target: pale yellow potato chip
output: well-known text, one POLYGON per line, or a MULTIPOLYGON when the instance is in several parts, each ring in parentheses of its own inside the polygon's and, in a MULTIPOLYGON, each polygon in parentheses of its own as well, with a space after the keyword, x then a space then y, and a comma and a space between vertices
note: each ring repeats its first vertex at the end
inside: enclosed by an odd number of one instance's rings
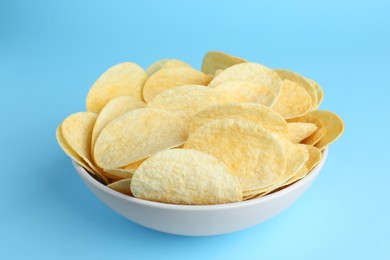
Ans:
POLYGON ((288 180, 292 177, 297 173, 299 169, 303 167, 308 158, 308 156, 302 148, 298 145, 291 142, 286 138, 281 136, 278 136, 283 148, 284 153, 286 162, 286 168, 284 172, 276 182, 269 186, 259 189, 242 192, 244 196, 249 196, 266 192, 268 193, 282 186, 288 180))
POLYGON ((284 69, 274 69, 274 70, 282 80, 289 80, 294 82, 298 84, 304 88, 310 96, 311 100, 312 107, 315 107, 317 103, 317 93, 315 89, 304 77, 297 73, 284 69))
POLYGON ((287 120, 288 123, 300 122, 301 123, 311 123, 316 125, 317 129, 310 135, 301 141, 300 143, 310 145, 314 145, 319 142, 319 141, 324 135, 324 128, 320 121, 316 118, 311 116, 307 116, 307 113, 306 115, 299 117, 287 120))
POLYGON ((210 154, 225 163, 231 170, 234 176, 236 176, 240 182, 243 191, 254 190, 269 186, 276 182, 285 171, 286 163, 282 145, 279 139, 274 135, 269 133, 260 125, 247 120, 233 119, 217 119, 209 122, 197 128, 190 135, 185 143, 184 148, 195 149, 210 154))
POLYGON ((202 85, 206 86, 210 81, 211 77, 201 72, 191 68, 183 67, 172 67, 170 68, 162 69, 153 74, 149 78, 145 83, 143 90, 143 97, 145 101, 149 102, 153 97, 162 92, 171 88, 180 86, 193 84, 196 85, 202 85))
POLYGON ((214 89, 221 92, 225 100, 232 102, 252 102, 261 104, 267 106, 271 106, 275 101, 276 97, 269 88, 261 85, 258 85, 252 82, 244 81, 227 81, 216 86, 214 89))
POLYGON ((123 169, 131 172, 134 173, 139 166, 143 163, 145 159, 142 160, 138 161, 137 161, 128 165, 124 167, 123 168, 123 169))
POLYGON ((225 102, 222 96, 219 92, 204 86, 198 85, 185 85, 169 89, 161 93, 156 96, 148 103, 148 107, 156 108, 169 111, 182 119, 187 126, 191 121, 193 116, 197 113, 211 106, 219 104, 225 102))
POLYGON ((103 174, 102 170, 94 164, 92 159, 91 152, 91 136, 92 132, 97 116, 97 114, 90 112, 78 112, 67 117, 61 124, 61 131, 63 138, 72 150, 81 157, 86 164, 106 183, 108 182, 107 178, 103 174))
POLYGON ((163 110, 152 108, 143 108, 134 110, 128 112, 114 120, 105 127, 97 139, 95 144, 94 151, 95 162, 103 169, 114 169, 126 166, 130 164, 146 158, 161 150, 175 147, 183 143, 187 137, 187 130, 182 120, 169 112, 163 110))
POLYGON ((56 132, 56 138, 58 143, 62 149, 65 153, 67 155, 73 159, 75 161, 89 172, 93 174, 96 174, 94 170, 81 158, 81 156, 76 153, 69 145, 64 138, 62 134, 61 128, 61 124, 57 127, 56 132))
POLYGON ((111 179, 115 181, 123 179, 130 178, 133 176, 134 172, 127 170, 119 168, 117 169, 103 169, 105 176, 106 176, 111 179))
POLYGON ((223 70, 221 69, 219 69, 215 71, 214 76, 214 77, 220 74, 223 70))
POLYGON ((286 121, 278 114, 274 111, 268 107, 259 104, 251 103, 229 103, 227 104, 222 104, 210 107, 200 112, 194 116, 191 123, 189 127, 189 132, 197 131, 195 130, 205 124, 216 119, 240 119, 247 120, 262 126, 269 132, 288 136, 288 129, 286 121))
POLYGON ((131 178, 126 178, 128 179, 124 179, 116 181, 107 185, 107 187, 108 187, 116 191, 129 196, 133 196, 131 192, 130 186, 131 184, 131 178))
MULTIPOLYGON (((324 110, 316 110, 310 112, 302 117, 292 119, 299 122, 306 121, 304 122, 318 122, 322 126, 323 135, 319 141, 315 143, 315 146, 321 150, 333 142, 343 133, 344 129, 344 125, 341 119, 337 115, 332 112, 324 110)), ((308 144, 304 139, 303 143, 308 144)), ((317 123, 317 128, 319 124, 317 123)), ((316 131, 315 133, 319 130, 316 131)))
POLYGON ((317 96, 317 102, 315 106, 314 105, 313 110, 318 108, 320 105, 323 99, 323 91, 319 84, 312 80, 313 79, 306 78, 306 79, 314 88, 316 92, 317 96))
POLYGON ((213 75, 215 75, 217 71, 222 70, 223 70, 234 65, 246 62, 247 61, 241 58, 235 57, 225 53, 217 51, 211 51, 206 53, 204 57, 202 62, 202 66, 201 70, 206 74, 213 75))
POLYGON ((276 97, 278 97, 280 92, 281 86, 281 80, 279 76, 271 69, 265 66, 259 64, 253 63, 242 63, 230 67, 226 69, 217 76, 209 83, 209 87, 213 88, 222 83, 229 81, 235 80, 246 81, 254 83, 257 85, 263 86, 269 88, 276 97))
POLYGON ((186 67, 190 68, 192 67, 188 64, 182 61, 175 59, 164 59, 155 62, 149 66, 146 70, 146 73, 150 76, 156 72, 162 69, 177 67, 186 67))
POLYGON ((90 89, 86 98, 86 108, 88 112, 92 112, 99 113, 104 106, 112 99, 119 96, 131 96, 142 102, 142 89, 147 77, 147 75, 145 71, 135 63, 125 62, 116 65, 110 68, 100 76, 90 89))
POLYGON ((98 116, 95 123, 92 134, 91 144, 91 148, 92 152, 95 143, 98 136, 101 132, 104 127, 108 125, 111 121, 123 114, 131 110, 144 107, 146 104, 143 102, 138 100, 133 97, 129 96, 121 96, 113 99, 108 102, 101 111, 98 116))
POLYGON ((317 128, 316 124, 312 123, 305 123, 293 122, 287 124, 289 133, 288 136, 289 140, 294 143, 299 143, 314 133, 317 129, 317 128))
POLYGON ((311 110, 312 106, 312 102, 311 98, 306 90, 300 85, 292 81, 288 80, 283 80, 280 94, 278 98, 272 108, 274 110, 281 115, 286 119, 301 116, 305 114, 311 110))
POLYGON ((314 146, 301 144, 300 146, 304 149, 305 149, 307 154, 308 154, 308 159, 305 164, 306 167, 308 171, 311 171, 320 161, 322 157, 322 155, 321 150, 315 147, 314 146))
POLYGON ((146 160, 137 170, 132 179, 131 186, 131 190, 135 197, 148 200, 166 203, 194 205, 204 205, 237 202, 242 200, 242 194, 240 184, 227 167, 221 162, 215 158, 207 154, 198 151, 187 149, 173 149, 160 152, 146 160))

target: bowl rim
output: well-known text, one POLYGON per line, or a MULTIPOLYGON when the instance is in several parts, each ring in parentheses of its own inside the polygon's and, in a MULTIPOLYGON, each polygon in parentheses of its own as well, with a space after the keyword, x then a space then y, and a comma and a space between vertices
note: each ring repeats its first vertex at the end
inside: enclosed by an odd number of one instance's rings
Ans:
POLYGON ((327 158, 328 154, 328 146, 322 152, 322 157, 319 163, 303 178, 294 183, 288 187, 276 192, 270 194, 263 197, 237 202, 223 204, 207 205, 185 205, 171 204, 152 201, 145 200, 129 196, 116 191, 108 187, 96 180, 81 166, 75 161, 71 159, 73 165, 77 172, 80 177, 92 185, 96 188, 114 197, 136 204, 144 206, 163 209, 192 211, 215 210, 238 208, 244 207, 259 203, 265 202, 281 196, 299 188, 316 177, 323 166, 327 158))

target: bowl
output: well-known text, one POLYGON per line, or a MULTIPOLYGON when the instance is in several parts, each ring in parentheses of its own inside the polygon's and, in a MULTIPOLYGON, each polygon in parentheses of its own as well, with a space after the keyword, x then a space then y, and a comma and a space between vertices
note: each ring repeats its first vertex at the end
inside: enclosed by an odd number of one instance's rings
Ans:
POLYGON ((190 236, 205 236, 225 234, 241 230, 261 223, 273 217, 288 207, 302 195, 311 185, 318 175, 326 160, 329 148, 325 148, 320 162, 307 176, 286 188, 266 196, 246 201, 226 204, 197 206, 193 205, 175 205, 149 201, 144 200, 124 195, 105 186, 96 180, 83 168, 74 161, 73 162, 76 171, 87 186, 102 202, 115 211, 126 218, 140 225, 159 231, 172 234, 190 236))

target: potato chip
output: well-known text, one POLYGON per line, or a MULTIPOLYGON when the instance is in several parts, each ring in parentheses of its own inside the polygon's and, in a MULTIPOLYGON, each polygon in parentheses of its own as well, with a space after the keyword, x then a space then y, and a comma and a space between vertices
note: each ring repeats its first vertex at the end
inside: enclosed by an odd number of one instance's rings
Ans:
POLYGON ((313 109, 317 109, 320 105, 323 99, 323 91, 319 85, 314 81, 312 79, 306 78, 306 79, 309 83, 310 84, 313 86, 316 92, 317 96, 317 102, 315 106, 314 105, 313 109))
POLYGON ((234 65, 246 62, 244 59, 236 57, 217 51, 210 51, 205 54, 204 58, 203 58, 201 71, 206 74, 212 75, 216 74, 217 71, 222 70, 223 70, 234 65))
POLYGON ((134 173, 139 166, 143 163, 145 159, 142 160, 138 161, 137 161, 128 165, 124 167, 123 168, 123 169, 131 172, 134 173))
POLYGON ((285 118, 287 119, 297 117, 305 114, 310 111, 312 107, 312 103, 311 98, 306 90, 295 82, 288 80, 283 80, 280 94, 278 98, 272 108, 274 110, 285 118))
POLYGON ((288 70, 282 69, 273 69, 282 80, 288 80, 292 81, 296 83, 305 89, 310 96, 311 100, 312 108, 316 107, 317 101, 317 94, 315 88, 302 76, 297 73, 288 70))
MULTIPOLYGON (((316 110, 310 112, 302 117, 292 119, 296 122, 317 122, 316 125, 320 124, 322 127, 323 135, 319 141, 315 143, 315 146, 321 150, 331 143, 335 141, 342 133, 344 129, 344 125, 341 119, 335 114, 329 111, 321 110, 316 110)), ((303 143, 308 144, 304 139, 303 143)), ((317 130, 314 134, 318 131, 317 130)))
POLYGON ((263 86, 269 88, 276 97, 278 97, 280 92, 281 86, 281 80, 277 74, 272 70, 262 65, 254 63, 242 63, 230 67, 226 69, 217 76, 209 83, 209 87, 213 88, 222 83, 229 81, 235 80, 246 81, 254 83, 257 85, 263 86))
POLYGON ((288 123, 298 123, 296 122, 305 123, 310 123, 314 124, 317 128, 312 134, 301 141, 300 143, 310 145, 314 145, 319 142, 319 141, 324 135, 324 128, 320 121, 316 118, 311 116, 307 116, 307 115, 287 120, 288 123))
POLYGON ((62 149, 65 153, 67 155, 73 159, 75 161, 89 172, 95 174, 97 174, 91 168, 81 157, 81 156, 76 153, 69 145, 64 138, 62 134, 61 128, 61 124, 57 127, 56 132, 56 138, 58 143, 62 149))
POLYGON ((131 190, 135 197, 148 200, 166 203, 194 205, 204 205, 237 202, 242 200, 242 196, 240 184, 223 163, 211 156, 194 150, 184 149, 173 149, 160 152, 149 158, 138 168, 131 181, 131 190))
POLYGON ((252 102, 261 104, 267 106, 271 106, 275 101, 276 97, 269 88, 261 85, 258 85, 252 82, 242 81, 227 81, 216 86, 214 89, 221 92, 225 100, 232 102, 252 102))
POLYGON ((210 154, 225 163, 231 170, 234 176, 236 176, 240 182, 243 191, 254 190, 262 188, 271 185, 276 182, 285 171, 286 163, 282 145, 278 138, 268 132, 260 125, 247 120, 233 119, 217 119, 209 122, 197 128, 190 135, 185 143, 184 148, 188 148, 198 150, 210 154))
POLYGON ((269 192, 278 188, 284 184, 288 180, 296 174, 300 168, 305 165, 306 160, 308 159, 308 155, 306 155, 303 149, 298 145, 294 144, 287 139, 281 136, 278 136, 283 148, 284 153, 286 162, 286 168, 284 172, 280 177, 278 181, 269 186, 259 189, 247 191, 243 193, 244 196, 248 196, 265 192, 269 192))
POLYGON ((278 114, 271 109, 265 106, 259 104, 251 103, 229 103, 227 104, 222 104, 211 107, 204 110, 195 115, 189 127, 189 133, 194 131, 201 126, 213 120, 218 119, 241 119, 251 121, 265 128, 269 132, 288 136, 288 130, 286 121, 278 114))
POLYGON ((322 157, 322 155, 321 151, 317 148, 313 146, 309 145, 305 145, 301 144, 300 146, 304 149, 305 149, 308 155, 308 159, 305 164, 306 167, 308 171, 311 171, 320 161, 322 157))
POLYGON ((100 76, 96 82, 93 85, 89 91, 86 98, 86 108, 88 112, 92 112, 99 113, 104 106, 112 99, 119 96, 131 96, 142 102, 142 89, 147 77, 147 75, 145 71, 135 63, 125 62, 116 65, 110 68, 100 76))
POLYGON ((185 125, 179 118, 168 112, 163 110, 152 108, 143 108, 130 111, 109 123, 102 131, 96 141, 94 149, 95 162, 103 169, 113 169, 123 167, 135 162, 143 159, 161 150, 171 148, 179 145, 183 143, 187 137, 187 131, 185 125))
MULTIPOLYGON (((106 183, 108 182, 107 177, 106 179, 102 172, 98 167, 94 165, 91 154, 91 145, 90 141, 92 130, 97 117, 97 114, 89 112, 78 112, 67 117, 61 124, 61 132, 64 140, 74 152, 80 156, 83 160, 93 171, 95 173, 106 183)), ((77 157, 75 160, 78 162, 77 157)))
POLYGON ((141 108, 145 106, 145 103, 134 98, 130 96, 121 96, 113 99, 108 102, 101 111, 97 118, 93 129, 91 143, 93 152, 93 147, 96 141, 96 139, 104 127, 113 120, 123 114, 133 109, 141 108))
POLYGON ((150 76, 156 72, 162 69, 177 67, 185 67, 190 68, 192 67, 188 64, 182 61, 175 59, 164 59, 155 62, 146 69, 146 73, 150 76))
POLYGON ((111 183, 106 186, 116 191, 129 196, 133 196, 132 195, 130 187, 131 183, 131 178, 126 178, 128 179, 124 179, 111 183))
POLYGON ((195 70, 191 68, 183 67, 172 67, 170 68, 162 69, 153 74, 149 78, 145 83, 143 90, 143 97, 145 101, 149 102, 153 97, 162 92, 168 89, 179 86, 192 84, 197 85, 206 85, 211 81, 211 77, 199 71, 195 70))
POLYGON ((117 169, 103 169, 104 173, 104 175, 111 179, 112 180, 116 181, 119 180, 130 178, 133 176, 134 172, 127 170, 119 168, 117 169))
POLYGON ((148 107, 156 108, 166 110, 179 117, 188 125, 191 121, 193 116, 200 111, 206 108, 214 105, 219 104, 224 102, 224 100, 219 92, 204 86, 198 85, 186 85, 169 89, 161 93, 156 96, 148 103, 148 107))
POLYGON ((299 143, 314 133, 317 129, 317 128, 316 124, 312 123, 305 123, 293 122, 287 124, 289 133, 288 136, 289 140, 294 143, 299 143))

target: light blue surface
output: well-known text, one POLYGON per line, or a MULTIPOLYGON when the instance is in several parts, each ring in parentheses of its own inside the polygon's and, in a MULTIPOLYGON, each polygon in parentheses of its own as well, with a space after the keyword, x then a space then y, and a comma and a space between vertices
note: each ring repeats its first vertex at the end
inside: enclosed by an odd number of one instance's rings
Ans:
POLYGON ((0 155, 1 167, 0 196, 0 259, 191 259, 389 259, 390 233, 389 183, 390 111, 390 36, 389 1, 283 1, 275 3, 271 1, 203 1, 61 1, 0 1, 0 155), (107 208, 90 193, 75 173, 70 161, 59 148, 55 139, 55 129, 62 119, 71 113, 84 110, 84 98, 95 79, 108 67, 121 61, 133 61, 145 67, 155 60, 172 57, 184 60, 199 69, 203 53, 214 48, 273 67, 289 68, 318 81, 324 89, 325 98, 321 108, 336 112, 344 119, 346 128, 343 137, 331 145, 327 163, 316 182, 304 196, 283 213, 261 225, 236 233, 223 236, 197 238, 168 235, 141 227, 126 220, 107 208))

